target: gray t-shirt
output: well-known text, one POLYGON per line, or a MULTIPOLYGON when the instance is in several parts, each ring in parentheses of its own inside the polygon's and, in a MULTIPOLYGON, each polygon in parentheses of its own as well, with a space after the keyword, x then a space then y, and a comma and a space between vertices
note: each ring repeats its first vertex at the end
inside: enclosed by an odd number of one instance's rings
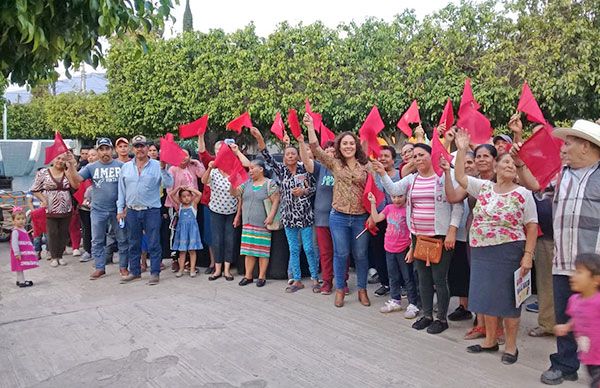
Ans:
POLYGON ((320 227, 329 227, 329 217, 332 207, 334 177, 328 169, 318 162, 314 160, 314 175, 317 179, 316 186, 316 191, 314 204, 315 222, 315 226, 320 227))
POLYGON ((251 178, 240 186, 242 190, 242 222, 244 225, 248 224, 256 226, 264 227, 264 222, 267 216, 264 204, 264 200, 278 190, 276 183, 272 180, 266 179, 262 186, 254 186, 251 178))
POLYGON ((92 210, 116 212, 117 208, 116 204, 118 196, 118 181, 123 163, 119 160, 113 159, 108 164, 104 164, 100 161, 89 164, 82 168, 79 173, 85 181, 87 179, 92 179, 92 200, 91 206, 92 210))

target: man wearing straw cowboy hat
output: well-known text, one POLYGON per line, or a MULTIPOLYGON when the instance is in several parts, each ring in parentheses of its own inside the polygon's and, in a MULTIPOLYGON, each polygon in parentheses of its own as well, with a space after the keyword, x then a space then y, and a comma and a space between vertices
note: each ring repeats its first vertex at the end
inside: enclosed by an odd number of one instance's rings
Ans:
MULTIPOLYGON (((577 120, 571 128, 556 128, 553 132, 554 136, 565 141, 562 149, 564 166, 556 184, 554 198, 554 217, 553 221, 555 246, 552 272, 553 278, 554 305, 557 324, 564 324, 570 319, 566 314, 567 301, 572 294, 569 283, 569 276, 575 272, 574 260, 578 253, 600 253, 600 125, 586 120, 577 120)), ((561 384, 564 380, 573 381, 578 380, 579 361, 577 357, 577 344, 571 332, 568 336, 557 336, 557 352, 550 356, 551 367, 541 375, 541 382, 550 385, 561 384)), ((540 186, 524 164, 517 163, 520 180, 530 190, 539 190, 540 186)), ((522 143, 514 145, 513 157, 518 152, 522 143)))

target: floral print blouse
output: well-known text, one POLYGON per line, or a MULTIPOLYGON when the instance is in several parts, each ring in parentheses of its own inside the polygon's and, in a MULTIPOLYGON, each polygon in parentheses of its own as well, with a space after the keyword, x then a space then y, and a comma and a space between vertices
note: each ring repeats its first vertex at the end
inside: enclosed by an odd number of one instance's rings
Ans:
POLYGON ((470 230, 470 247, 481 247, 498 245, 518 241, 526 240, 525 227, 528 223, 537 223, 537 211, 532 192, 520 186, 509 192, 500 195, 494 191, 494 182, 468 177, 467 192, 478 200, 473 210, 473 219, 470 230))

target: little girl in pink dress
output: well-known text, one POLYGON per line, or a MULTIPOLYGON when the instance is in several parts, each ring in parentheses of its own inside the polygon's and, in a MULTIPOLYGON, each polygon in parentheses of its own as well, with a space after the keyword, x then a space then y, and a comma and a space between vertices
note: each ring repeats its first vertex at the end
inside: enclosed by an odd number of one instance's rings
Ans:
POLYGON ((11 234, 10 254, 11 256, 11 270, 17 273, 17 280, 16 285, 21 288, 33 286, 33 282, 25 279, 23 271, 38 267, 38 259, 28 233, 25 229, 26 218, 25 211, 20 207, 14 207, 12 211, 12 216, 13 230, 11 234))

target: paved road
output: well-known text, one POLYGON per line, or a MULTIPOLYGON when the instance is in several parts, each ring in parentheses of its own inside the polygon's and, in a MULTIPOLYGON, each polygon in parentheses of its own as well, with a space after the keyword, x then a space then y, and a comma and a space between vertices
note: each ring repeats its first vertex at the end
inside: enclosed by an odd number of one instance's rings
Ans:
MULTIPOLYGON (((437 336, 413 330, 400 313, 385 315, 377 312, 384 299, 372 297, 373 307, 365 308, 358 303, 355 291, 349 296, 346 308, 335 309, 332 296, 313 295, 308 288, 292 295, 284 294, 285 281, 269 281, 263 289, 251 285, 244 288, 223 278, 209 283, 206 276, 175 278, 170 271, 163 273, 160 285, 151 288, 143 281, 128 285, 119 285, 116 266, 108 266, 109 276, 97 281, 89 281, 90 263, 82 264, 67 255, 67 267, 51 268, 45 260, 40 267, 27 273, 36 286, 26 289, 18 289, 10 269, 7 244, 0 244, 0 387, 258 387, 542 387, 538 376, 547 366, 548 355, 555 347, 551 338, 534 339, 522 334, 519 340, 520 358, 517 364, 510 366, 501 365, 500 355, 472 355, 465 352, 466 342, 461 337, 469 326, 468 322, 452 324, 450 329, 437 336)), ((524 312, 524 327, 533 327, 536 316, 524 312)), ((579 383, 563 383, 564 388, 587 386, 585 371, 579 383)))

